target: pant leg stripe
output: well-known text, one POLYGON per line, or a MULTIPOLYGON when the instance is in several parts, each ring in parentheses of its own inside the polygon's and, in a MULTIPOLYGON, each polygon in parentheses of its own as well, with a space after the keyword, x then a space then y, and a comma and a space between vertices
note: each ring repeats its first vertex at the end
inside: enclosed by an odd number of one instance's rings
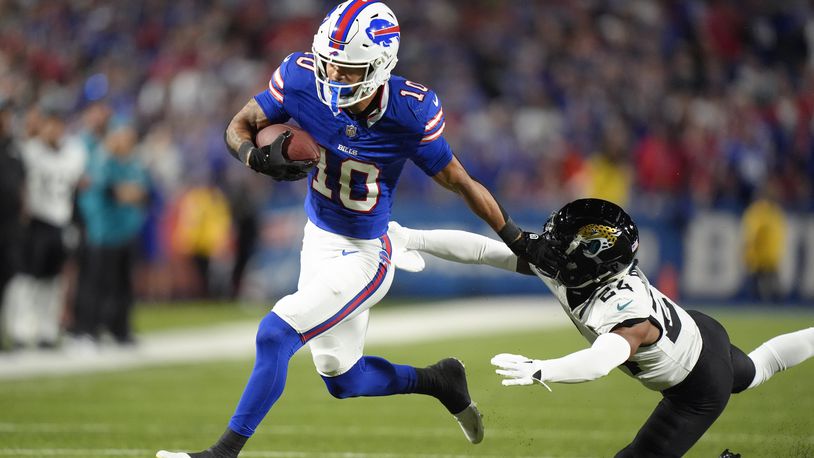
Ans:
POLYGON ((305 342, 326 331, 337 324, 360 306, 364 301, 375 293, 382 284, 387 272, 387 265, 380 263, 377 273, 373 280, 359 293, 350 301, 336 314, 325 322, 306 332, 301 335, 301 340, 305 342))
POLYGON ((381 256, 382 260, 379 264, 378 270, 372 281, 337 313, 326 321, 306 332, 301 334, 301 339, 304 343, 316 336, 326 331, 340 322, 351 313, 359 307, 362 303, 376 292, 383 282, 390 264, 390 259, 392 255, 392 246, 389 237, 385 234, 380 239, 382 246, 381 256))

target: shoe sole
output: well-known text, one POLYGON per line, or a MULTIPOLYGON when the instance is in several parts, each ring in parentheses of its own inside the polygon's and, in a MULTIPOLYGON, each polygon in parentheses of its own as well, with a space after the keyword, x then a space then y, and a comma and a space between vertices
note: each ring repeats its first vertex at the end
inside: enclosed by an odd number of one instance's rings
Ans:
POLYGON ((467 408, 454 416, 468 441, 473 444, 478 444, 482 442, 484 435, 483 416, 473 401, 467 408), (470 424, 470 428, 466 426, 470 424))
POLYGON ((189 458, 189 454, 188 454, 184 452, 170 452, 165 450, 161 450, 156 453, 156 458, 189 458))
MULTIPOLYGON (((461 428, 468 441, 473 444, 478 444, 482 441, 484 436, 483 417, 475 402, 471 400, 467 384, 466 395, 470 400, 470 404, 465 409, 458 413, 453 415, 461 428), (475 425, 471 435, 465 424, 467 422, 473 422, 475 425)), ((459 359, 455 357, 449 357, 458 362, 464 370, 464 380, 466 380, 465 364, 459 359)))

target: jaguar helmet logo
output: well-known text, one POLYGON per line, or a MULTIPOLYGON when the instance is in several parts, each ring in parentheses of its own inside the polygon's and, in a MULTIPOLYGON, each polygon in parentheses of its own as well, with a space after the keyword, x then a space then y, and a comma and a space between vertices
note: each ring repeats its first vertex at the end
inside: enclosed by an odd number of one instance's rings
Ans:
POLYGON ((566 251, 566 254, 569 254, 579 247, 583 246, 583 254, 589 258, 594 258, 604 251, 613 247, 619 237, 623 232, 619 229, 605 225, 595 224, 589 224, 582 227, 577 231, 576 235, 566 251))

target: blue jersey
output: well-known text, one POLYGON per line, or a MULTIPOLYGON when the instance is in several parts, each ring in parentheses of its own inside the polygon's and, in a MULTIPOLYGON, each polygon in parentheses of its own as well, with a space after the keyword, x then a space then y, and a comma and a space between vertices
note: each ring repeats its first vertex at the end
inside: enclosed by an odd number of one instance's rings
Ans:
POLYGON ((383 87, 380 104, 365 120, 357 120, 341 109, 335 112, 319 100, 315 83, 313 55, 309 53, 294 53, 284 60, 269 80, 269 88, 255 97, 266 116, 273 123, 282 123, 292 118, 324 148, 320 161, 308 176, 309 187, 305 207, 309 219, 322 229, 349 237, 368 239, 380 237, 386 232, 396 186, 406 160, 410 159, 428 175, 434 176, 452 161, 452 150, 443 138, 444 114, 437 96, 424 86, 393 75, 383 87))

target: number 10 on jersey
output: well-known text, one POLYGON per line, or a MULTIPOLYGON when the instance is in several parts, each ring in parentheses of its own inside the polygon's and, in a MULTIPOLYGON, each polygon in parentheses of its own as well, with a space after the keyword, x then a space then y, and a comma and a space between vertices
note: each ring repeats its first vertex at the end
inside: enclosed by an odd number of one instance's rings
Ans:
POLYGON ((333 199, 334 189, 338 187, 339 202, 347 209, 365 213, 372 211, 378 202, 380 191, 378 180, 380 170, 373 164, 349 158, 342 161, 339 167, 328 167, 326 158, 328 154, 323 148, 317 166, 317 172, 312 181, 311 185, 313 189, 329 199, 333 199), (351 178, 354 173, 363 176, 365 191, 361 196, 351 196, 351 178))

